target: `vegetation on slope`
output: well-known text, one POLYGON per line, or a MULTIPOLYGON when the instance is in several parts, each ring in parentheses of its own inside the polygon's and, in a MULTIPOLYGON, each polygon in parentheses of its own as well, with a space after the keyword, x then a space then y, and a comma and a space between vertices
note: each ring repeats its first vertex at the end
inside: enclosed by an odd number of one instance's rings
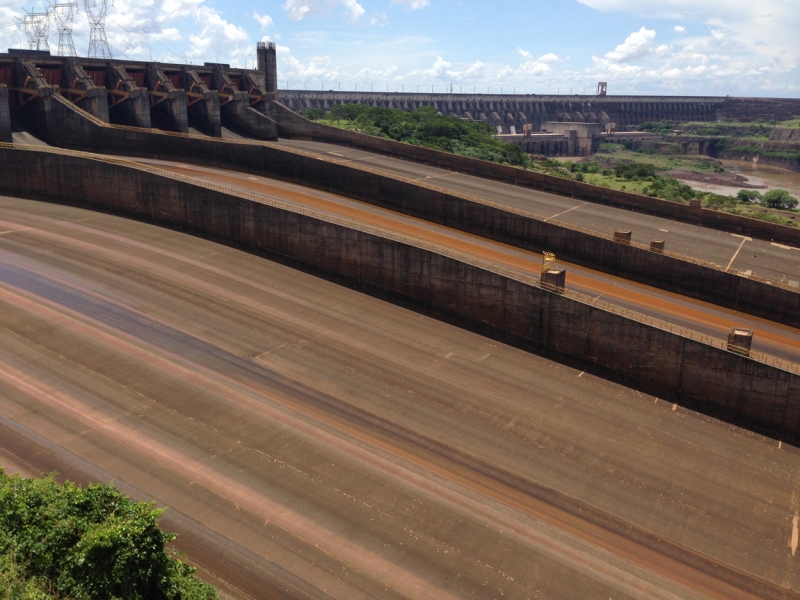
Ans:
POLYGON ((0 599, 41 600, 71 599, 78 600, 211 600, 218 597, 214 588, 196 579, 193 574, 195 570, 177 559, 165 546, 176 536, 160 531, 157 520, 162 511, 147 503, 137 503, 122 495, 111 486, 91 485, 84 489, 71 483, 59 484, 50 476, 43 479, 27 479, 6 475, 0 468, 0 599))
MULTIPOLYGON (((371 107, 361 104, 334 105, 329 112, 311 108, 304 113, 307 118, 332 126, 493 162, 518 166, 555 176, 617 190, 632 192, 676 202, 684 203, 699 197, 707 207, 797 227, 795 221, 726 196, 701 192, 668 175, 670 171, 682 169, 692 171, 721 173, 725 170, 714 159, 683 156, 679 144, 663 142, 646 149, 635 151, 616 144, 603 144, 592 160, 575 162, 538 157, 532 159, 517 146, 494 138, 492 128, 487 123, 466 121, 455 117, 439 115, 432 107, 422 107, 413 112, 396 109, 371 107)), ((661 122, 642 124, 639 129, 669 136, 676 130, 688 131, 702 135, 730 135, 741 136, 768 135, 772 125, 764 123, 746 124, 735 123, 697 124, 661 122)), ((794 207, 787 205, 775 208, 790 209, 794 207)))
POLYGON ((492 135, 494 130, 487 123, 467 121, 456 117, 439 115, 433 107, 421 107, 413 112, 396 109, 372 107, 361 104, 335 105, 328 114, 319 109, 309 109, 303 116, 326 124, 407 143, 498 163, 526 167, 531 167, 530 157, 517 146, 495 139, 492 135))

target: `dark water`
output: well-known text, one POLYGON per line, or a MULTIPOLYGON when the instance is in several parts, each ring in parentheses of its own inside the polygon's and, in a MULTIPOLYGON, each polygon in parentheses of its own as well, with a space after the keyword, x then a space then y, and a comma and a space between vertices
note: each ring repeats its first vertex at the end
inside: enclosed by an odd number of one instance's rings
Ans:
MULTIPOLYGON (((767 185, 767 190, 758 190, 762 192, 778 188, 788 190, 792 196, 800 199, 800 172, 744 161, 722 160, 722 164, 726 170, 740 174, 748 178, 749 183, 756 185, 767 185)), ((739 188, 729 188, 735 195, 739 188)))

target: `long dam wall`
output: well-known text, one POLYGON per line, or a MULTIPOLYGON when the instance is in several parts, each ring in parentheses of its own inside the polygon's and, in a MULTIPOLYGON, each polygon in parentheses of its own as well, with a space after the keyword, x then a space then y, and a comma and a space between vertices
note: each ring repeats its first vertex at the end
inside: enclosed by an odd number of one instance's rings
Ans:
MULTIPOLYGON (((529 250, 557 252, 564 259, 606 272, 793 326, 800 326, 800 292, 790 286, 743 276, 719 267, 667 253, 650 252, 649 248, 615 242, 612 238, 500 206, 461 194, 453 193, 332 157, 326 158, 266 142, 227 140, 150 131, 137 128, 112 126, 95 119, 82 118, 81 110, 57 95, 37 100, 42 103, 37 109, 42 124, 52 121, 61 124, 53 130, 52 142, 58 145, 102 153, 181 161, 269 176, 353 198, 529 250)), ((435 153, 444 160, 460 159, 482 167, 507 169, 521 177, 538 174, 439 152, 435 153)), ((661 205, 689 211, 690 207, 656 200, 661 205)), ((415 151, 423 149, 378 138, 373 138, 415 151)), ((558 180, 581 186, 577 182, 558 180)))
POLYGON ((329 111, 335 105, 353 103, 411 111, 424 106, 431 107, 442 114, 489 123, 503 133, 522 132, 524 124, 532 124, 535 131, 541 131, 544 124, 550 121, 585 122, 605 124, 614 122, 620 128, 641 123, 665 120, 683 122, 697 121, 714 122, 721 120, 788 120, 800 115, 800 99, 652 96, 520 95, 512 94, 398 93, 277 90, 277 99, 292 110, 301 111, 313 108, 329 111))
POLYGON ((376 295, 412 305, 420 310, 518 347, 562 357, 660 396, 790 442, 800 442, 800 366, 767 362, 764 357, 743 355, 726 350, 723 342, 603 304, 595 304, 590 298, 568 292, 561 293, 544 288, 536 277, 526 276, 443 248, 258 196, 228 192, 220 187, 121 160, 53 150, 30 150, 0 146, 0 182, 3 193, 108 211, 197 233, 258 252, 277 255, 376 295))

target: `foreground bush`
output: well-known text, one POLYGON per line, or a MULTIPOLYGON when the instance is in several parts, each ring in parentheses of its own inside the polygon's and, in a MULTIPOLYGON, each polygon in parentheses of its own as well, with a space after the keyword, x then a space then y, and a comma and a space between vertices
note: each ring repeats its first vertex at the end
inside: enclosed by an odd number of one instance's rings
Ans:
POLYGON ((6 475, 0 468, 0 591, 0 598, 43 599, 68 598, 76 600, 112 599, 151 600, 209 600, 217 598, 214 588, 196 579, 193 574, 195 570, 175 558, 165 545, 176 536, 160 530, 157 520, 162 512, 151 504, 134 502, 110 486, 92 485, 84 489, 71 483, 59 484, 50 476, 44 479, 27 479, 6 475))

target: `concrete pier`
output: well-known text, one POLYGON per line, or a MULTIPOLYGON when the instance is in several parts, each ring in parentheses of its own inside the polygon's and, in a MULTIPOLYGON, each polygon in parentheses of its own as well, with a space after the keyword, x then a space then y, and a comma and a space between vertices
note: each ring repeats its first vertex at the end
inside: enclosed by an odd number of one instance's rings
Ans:
POLYGON ((151 118, 153 125, 164 130, 182 133, 188 133, 188 123, 186 90, 178 89, 173 83, 155 63, 149 63, 145 72, 145 85, 150 92, 151 106, 151 118))
MULTIPOLYGON (((152 124, 150 110, 149 94, 146 88, 139 87, 131 76, 126 72, 124 68, 110 63, 106 70, 106 85, 110 99, 109 114, 112 122, 116 124, 146 128, 150 128, 152 124)), ((98 68, 97 73, 103 73, 98 68)))
MULTIPOLYGON (((226 65, 215 65, 213 78, 212 80, 214 87, 220 94, 221 113, 224 124, 231 129, 244 136, 262 140, 277 140, 277 128, 275 122, 269 117, 251 106, 251 95, 249 91, 243 91, 239 86, 251 83, 247 74, 243 74, 234 81, 226 72, 226 65)), ((257 104, 263 104, 263 100, 259 100, 257 104)))
POLYGON ((276 53, 276 48, 274 43, 259 42, 257 45, 257 50, 258 70, 264 77, 263 87, 267 95, 264 100, 277 100, 277 76, 276 53))
POLYGON ((221 137, 221 114, 219 93, 208 88, 203 80, 196 71, 185 68, 181 74, 181 86, 186 91, 187 99, 188 118, 191 125, 204 133, 213 137, 221 137))
POLYGON ((101 85, 96 85, 79 63, 76 57, 68 57, 64 65, 61 87, 62 93, 81 108, 106 122, 110 122, 107 94, 104 80, 101 85))
POLYGON ((9 103, 9 93, 7 85, 0 85, 0 142, 11 143, 12 141, 12 133, 9 103))

